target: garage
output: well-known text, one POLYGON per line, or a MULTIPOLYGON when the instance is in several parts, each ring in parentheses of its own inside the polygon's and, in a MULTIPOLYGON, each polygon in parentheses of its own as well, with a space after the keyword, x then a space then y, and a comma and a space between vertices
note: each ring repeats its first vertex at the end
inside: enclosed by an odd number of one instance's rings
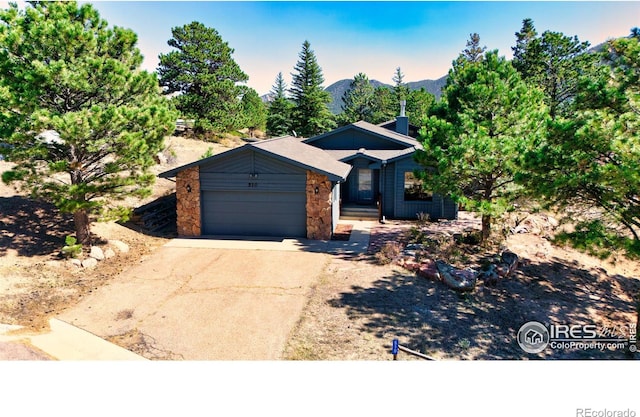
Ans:
POLYGON ((350 165, 337 161, 325 151, 303 143, 298 138, 282 137, 249 144, 160 174, 164 178, 176 177, 177 215, 177 228, 179 236, 262 236, 318 239, 323 240, 330 239, 339 217, 339 184, 345 181, 351 169, 350 165))
POLYGON ((273 236, 290 237, 306 237, 306 215, 305 208, 306 196, 304 192, 271 192, 249 191, 203 191, 203 221, 203 235, 273 236))

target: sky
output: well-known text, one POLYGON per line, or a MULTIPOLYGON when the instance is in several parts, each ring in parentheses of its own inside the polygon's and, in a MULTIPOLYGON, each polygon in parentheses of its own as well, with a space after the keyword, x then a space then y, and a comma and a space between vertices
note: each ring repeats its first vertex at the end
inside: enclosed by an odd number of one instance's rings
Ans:
POLYGON ((288 86, 304 41, 308 40, 323 72, 326 87, 339 80, 350 79, 362 71, 371 79, 391 84, 396 68, 401 67, 405 82, 439 78, 447 74, 452 62, 464 48, 471 33, 479 33, 482 45, 509 58, 523 19, 531 17, 538 32, 557 31, 596 45, 610 38, 628 35, 632 27, 640 26, 640 3, 632 2, 437 2, 433 1, 393 2, 335 2, 165 1, 91 1, 109 25, 129 28, 138 34, 139 47, 145 57, 143 68, 153 72, 157 67, 159 54, 172 51, 167 42, 171 37, 171 29, 196 21, 216 30, 234 51, 233 58, 249 77, 247 84, 263 96, 273 87, 277 74, 281 71, 288 86))

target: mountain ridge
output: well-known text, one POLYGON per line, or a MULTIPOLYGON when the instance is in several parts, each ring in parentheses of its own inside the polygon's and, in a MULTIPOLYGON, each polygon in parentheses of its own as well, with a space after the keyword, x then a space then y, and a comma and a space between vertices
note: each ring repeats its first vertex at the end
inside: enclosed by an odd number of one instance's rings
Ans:
MULTIPOLYGON (((344 79, 335 82, 324 89, 331 94, 332 101, 328 106, 331 111, 335 114, 339 114, 342 110, 342 98, 345 92, 348 90, 353 79, 344 79)), ((435 80, 428 79, 405 83, 410 90, 419 90, 423 87, 428 92, 434 95, 438 99, 440 98, 442 89, 446 83, 448 75, 445 75, 435 80)), ((389 84, 383 83, 377 80, 370 80, 370 84, 375 88, 382 86, 393 89, 393 86, 389 84)))

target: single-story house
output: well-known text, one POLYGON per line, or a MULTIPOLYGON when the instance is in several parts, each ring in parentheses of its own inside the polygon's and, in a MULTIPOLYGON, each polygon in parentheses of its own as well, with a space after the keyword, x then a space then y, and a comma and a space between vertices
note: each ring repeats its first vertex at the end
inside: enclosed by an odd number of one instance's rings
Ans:
POLYGON ((422 148, 420 143, 410 135, 411 129, 406 116, 400 116, 394 121, 376 125, 360 121, 311 138, 282 137, 255 142, 161 173, 159 177, 176 179, 178 234, 184 236, 217 235, 234 235, 300 237, 323 240, 331 239, 340 216, 350 208, 364 209, 374 213, 375 218, 415 219, 418 213, 426 213, 432 218, 457 218, 457 205, 451 199, 425 191, 413 171, 421 168, 413 159, 414 150, 422 148))

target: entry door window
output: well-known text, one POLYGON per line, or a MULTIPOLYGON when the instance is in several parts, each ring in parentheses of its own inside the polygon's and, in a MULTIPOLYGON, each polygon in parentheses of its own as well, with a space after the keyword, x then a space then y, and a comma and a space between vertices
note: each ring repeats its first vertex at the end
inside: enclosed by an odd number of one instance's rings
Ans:
POLYGON ((358 199, 362 201, 369 201, 373 200, 373 190, 372 169, 360 168, 358 171, 358 199))

